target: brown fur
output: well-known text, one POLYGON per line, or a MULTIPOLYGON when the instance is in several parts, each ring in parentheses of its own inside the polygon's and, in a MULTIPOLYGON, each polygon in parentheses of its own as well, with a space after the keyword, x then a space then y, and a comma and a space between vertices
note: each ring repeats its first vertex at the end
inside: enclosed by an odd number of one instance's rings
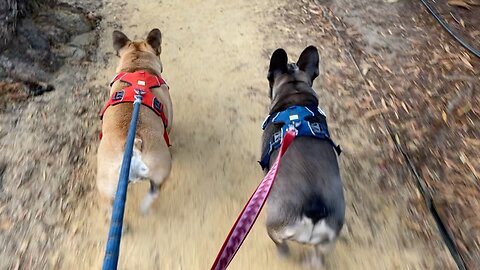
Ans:
MULTIPOLYGON (((105 196, 113 199, 115 195, 119 172, 123 155, 124 147, 133 109, 133 105, 129 103, 124 103, 109 107, 104 115, 102 128, 103 136, 98 149, 98 161, 97 186, 100 192, 105 196)), ((171 155, 168 147, 163 137, 164 127, 162 120, 151 109, 141 106, 136 135, 135 149, 140 152, 141 159, 149 169, 146 177, 151 183, 151 193, 156 193, 161 184, 169 175, 171 168, 171 155)), ((161 35, 159 29, 153 29, 146 40, 130 41, 122 32, 114 31, 113 36, 114 46, 120 58, 116 72, 133 72, 139 70, 144 70, 154 75, 161 75, 162 69, 162 64, 159 56, 161 51, 161 35)), ((168 88, 165 84, 160 87, 151 90, 164 106, 169 125, 166 131, 170 132, 173 116, 172 104, 168 88)), ((110 95, 125 86, 123 82, 115 82, 110 91, 110 95)))

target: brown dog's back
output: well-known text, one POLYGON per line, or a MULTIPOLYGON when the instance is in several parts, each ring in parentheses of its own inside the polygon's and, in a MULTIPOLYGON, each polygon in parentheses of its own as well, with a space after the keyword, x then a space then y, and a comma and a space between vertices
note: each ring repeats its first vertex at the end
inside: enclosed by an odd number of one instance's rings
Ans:
MULTIPOLYGON (((161 118, 152 109, 142 105, 140 109, 130 172, 130 181, 145 179, 149 180, 151 185, 150 191, 142 204, 142 211, 146 211, 158 193, 159 187, 171 172, 171 157, 168 145, 164 138, 165 126, 161 118)), ((103 116, 102 131, 103 135, 98 149, 97 164, 97 185, 100 192, 104 195, 112 199, 114 198, 127 135, 130 124, 133 108, 133 103, 122 103, 108 107, 103 116)), ((162 66, 159 56, 160 52, 161 34, 158 29, 153 29, 145 41, 130 41, 123 33, 115 31, 113 35, 115 48, 120 58, 120 62, 116 72, 134 72, 140 70, 144 70, 155 76, 161 76, 162 66)), ((156 98, 163 104, 164 112, 169 125, 166 132, 170 130, 173 117, 173 111, 168 86, 164 84, 151 89, 156 98)), ((110 95, 124 88, 126 84, 120 81, 116 81, 111 88, 110 95)))

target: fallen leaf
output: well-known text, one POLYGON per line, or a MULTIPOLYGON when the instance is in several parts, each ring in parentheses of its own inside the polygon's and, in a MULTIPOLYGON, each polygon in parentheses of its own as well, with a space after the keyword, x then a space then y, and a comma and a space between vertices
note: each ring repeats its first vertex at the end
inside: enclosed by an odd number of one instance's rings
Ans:
POLYGON ((386 110, 388 107, 386 103, 384 98, 382 96, 381 101, 382 105, 386 110))
POLYGON ((446 52, 449 53, 451 53, 450 48, 448 45, 444 45, 446 46, 444 47, 446 52))
POLYGON ((13 223, 11 221, 5 220, 0 223, 0 231, 6 231, 10 230, 11 226, 12 228, 13 223))
POLYGON ((466 114, 472 110, 472 106, 470 102, 466 103, 465 105, 460 108, 458 108, 456 112, 457 116, 461 117, 462 116, 466 114))
POLYGON ((469 137, 463 139, 464 141, 467 145, 470 144, 474 146, 480 147, 480 139, 472 138, 467 138, 469 137))
POLYGON ((387 113, 388 111, 388 109, 386 108, 379 108, 381 109, 377 109, 369 111, 364 114, 365 119, 368 119, 375 116, 383 113, 387 113))
POLYGON ((473 70, 473 66, 472 65, 466 58, 462 57, 460 57, 460 58, 465 65, 472 70, 473 70))
POLYGON ((321 12, 319 9, 313 8, 309 8, 310 13, 317 15, 319 15, 321 12))
POLYGON ((444 158, 444 162, 449 169, 450 167, 450 169, 455 167, 454 164, 455 163, 450 160, 446 158, 444 158))
POLYGON ((362 74, 365 76, 371 68, 371 66, 367 63, 363 62, 362 64, 361 62, 361 68, 360 66, 362 74))
POLYGON ((480 1, 476 0, 464 0, 465 2, 473 6, 480 6, 480 1))
POLYGON ((471 9, 471 6, 463 0, 449 0, 448 3, 448 5, 453 6, 461 7, 469 10, 471 9))
POLYGON ((447 113, 444 111, 442 111, 442 118, 445 123, 447 123, 447 113))
POLYGON ((405 103, 406 102, 401 101, 403 102, 401 104, 403 108, 407 113, 408 115, 409 113, 409 111, 405 103))
POLYGON ((369 85, 373 90, 377 90, 374 85, 372 81, 367 79, 367 81, 369 85))

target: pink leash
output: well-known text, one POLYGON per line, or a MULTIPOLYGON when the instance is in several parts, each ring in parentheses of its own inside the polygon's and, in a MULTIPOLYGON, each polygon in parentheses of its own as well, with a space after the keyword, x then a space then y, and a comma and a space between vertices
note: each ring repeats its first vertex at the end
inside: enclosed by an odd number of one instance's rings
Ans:
POLYGON ((278 169, 280 165, 280 161, 289 146, 296 136, 296 130, 288 130, 284 138, 277 159, 267 174, 252 195, 237 219, 215 260, 211 270, 222 270, 226 269, 236 254, 248 234, 253 226, 260 212, 263 207, 272 187, 278 172, 278 169))

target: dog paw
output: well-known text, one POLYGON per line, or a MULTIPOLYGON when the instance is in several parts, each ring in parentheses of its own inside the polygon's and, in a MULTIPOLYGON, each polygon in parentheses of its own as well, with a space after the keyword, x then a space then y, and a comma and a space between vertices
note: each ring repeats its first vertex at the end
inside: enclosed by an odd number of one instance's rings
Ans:
POLYGON ((146 196, 142 202, 140 206, 140 212, 142 215, 146 215, 149 213, 151 206, 153 203, 156 197, 158 197, 158 193, 153 193, 149 192, 146 196))
POLYGON ((307 270, 324 270, 326 269, 325 266, 324 256, 316 253, 313 253, 311 254, 305 258, 304 265, 304 269, 307 270))
POLYGON ((150 210, 151 202, 150 204, 144 200, 141 204, 139 210, 141 214, 145 216, 146 214, 147 216, 150 210))
POLYGON ((277 254, 281 257, 285 258, 289 256, 290 255, 290 251, 289 247, 287 243, 284 243, 277 245, 277 254))

